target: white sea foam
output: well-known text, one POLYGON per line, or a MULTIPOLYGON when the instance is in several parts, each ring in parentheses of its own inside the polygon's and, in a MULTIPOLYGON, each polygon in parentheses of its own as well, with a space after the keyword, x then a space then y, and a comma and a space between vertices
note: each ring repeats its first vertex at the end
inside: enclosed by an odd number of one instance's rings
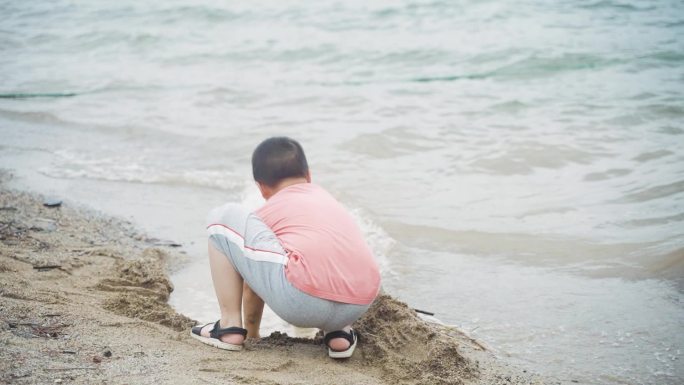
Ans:
POLYGON ((186 169, 177 168, 166 163, 142 158, 137 158, 133 155, 101 157, 85 156, 69 151, 59 151, 54 152, 59 157, 53 164, 42 167, 38 170, 43 175, 56 178, 83 178, 107 181, 160 184, 181 185, 211 188, 223 190, 234 191, 243 187, 242 179, 228 170, 186 169))
POLYGON ((349 210, 359 226, 380 267, 381 274, 385 277, 393 277, 394 273, 389 260, 388 256, 392 248, 396 244, 395 240, 376 223, 372 219, 362 208, 353 208, 349 210))

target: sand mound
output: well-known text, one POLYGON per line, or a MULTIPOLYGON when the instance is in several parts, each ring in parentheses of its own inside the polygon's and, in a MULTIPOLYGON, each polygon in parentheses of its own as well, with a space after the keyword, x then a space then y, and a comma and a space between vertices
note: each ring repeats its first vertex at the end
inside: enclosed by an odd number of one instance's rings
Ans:
MULTIPOLYGON (((418 385, 461 385, 479 376, 478 364, 470 361, 460 354, 456 340, 438 331, 436 327, 418 318, 415 312, 405 304, 388 295, 380 295, 365 315, 353 325, 360 337, 359 350, 363 357, 363 365, 381 368, 384 378, 388 383, 418 385)), ((251 341, 250 346, 254 348, 280 346, 291 346, 297 344, 323 344, 323 337, 319 334, 314 339, 289 337, 286 333, 274 332, 269 336, 256 341, 251 341)))
POLYGON ((156 299, 143 296, 136 293, 121 293, 105 301, 103 307, 112 312, 124 316, 158 323, 178 331, 186 330, 195 325, 195 321, 181 314, 177 313, 165 302, 156 299))
POLYGON ((97 289, 109 291, 134 292, 142 296, 148 296, 157 297, 161 300, 166 301, 173 290, 173 285, 165 274, 164 260, 165 252, 155 249, 146 249, 142 254, 142 259, 117 261, 114 267, 116 274, 114 277, 102 279, 97 285, 97 289))
POLYGON ((103 307, 108 310, 120 315, 158 323, 180 331, 192 326, 196 323, 187 317, 175 312, 167 303, 170 294, 173 290, 173 286, 165 273, 164 262, 166 258, 166 252, 154 248, 143 251, 141 259, 117 261, 114 267, 116 273, 114 277, 102 279, 96 286, 99 290, 120 292, 120 294, 106 300, 103 307))
POLYGON ((448 385, 463 384, 463 380, 472 378, 478 374, 477 367, 459 353, 455 340, 445 339, 442 334, 438 334, 434 327, 417 317, 416 313, 405 304, 387 295, 380 295, 369 310, 355 325, 361 339, 361 353, 368 364, 380 366, 392 382, 401 383, 440 385, 448 385))

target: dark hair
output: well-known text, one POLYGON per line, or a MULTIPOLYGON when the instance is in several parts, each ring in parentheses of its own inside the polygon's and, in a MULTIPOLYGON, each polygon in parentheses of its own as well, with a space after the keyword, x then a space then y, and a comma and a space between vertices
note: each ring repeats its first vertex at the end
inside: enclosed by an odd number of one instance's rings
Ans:
POLYGON ((303 150, 300 144, 296 141, 287 137, 272 137, 261 142, 253 152, 252 159, 253 176, 256 181, 271 187, 275 187, 281 180, 292 177, 306 177, 308 172, 308 164, 303 150))

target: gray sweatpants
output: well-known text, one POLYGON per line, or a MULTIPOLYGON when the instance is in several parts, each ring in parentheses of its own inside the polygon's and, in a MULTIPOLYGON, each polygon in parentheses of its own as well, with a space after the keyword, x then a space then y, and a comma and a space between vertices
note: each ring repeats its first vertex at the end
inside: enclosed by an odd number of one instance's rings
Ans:
POLYGON ((209 239, 217 249, 225 255, 252 290, 261 297, 277 315, 294 326, 324 329, 326 332, 339 330, 355 321, 363 315, 369 306, 342 303, 314 297, 295 288, 286 278, 285 269, 288 259, 287 255, 276 235, 262 220, 239 204, 228 204, 212 209, 207 218, 207 228, 209 239))

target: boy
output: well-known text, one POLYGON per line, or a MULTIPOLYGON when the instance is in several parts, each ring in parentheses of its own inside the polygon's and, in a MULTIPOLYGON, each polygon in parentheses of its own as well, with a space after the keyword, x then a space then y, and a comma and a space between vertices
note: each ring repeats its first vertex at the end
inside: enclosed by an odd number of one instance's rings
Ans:
POLYGON ((296 326, 322 328, 329 356, 335 358, 346 358, 352 355, 357 343, 357 336, 350 326, 366 311, 377 295, 380 287, 379 269, 358 227, 347 211, 330 195, 320 187, 312 183, 307 161, 302 148, 295 140, 285 137, 274 137, 261 142, 252 155, 253 176, 266 203, 252 214, 239 205, 228 204, 211 211, 208 218, 209 255, 212 278, 222 317, 216 323, 192 328, 191 335, 202 342, 225 350, 240 350, 246 337, 258 338, 264 301, 284 320, 296 326), (242 319, 241 304, 244 308, 244 324, 242 319))

